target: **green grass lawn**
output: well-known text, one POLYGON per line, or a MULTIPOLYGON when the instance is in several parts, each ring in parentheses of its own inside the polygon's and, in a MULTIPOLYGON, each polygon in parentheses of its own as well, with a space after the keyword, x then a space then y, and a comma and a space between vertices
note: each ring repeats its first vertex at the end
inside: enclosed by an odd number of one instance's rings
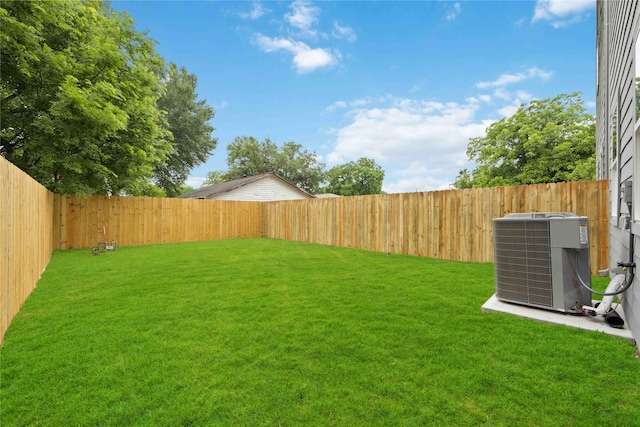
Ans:
POLYGON ((0 425, 200 426, 209 425, 255 426, 266 425, 300 426, 443 425, 537 426, 640 425, 640 361, 634 358, 634 348, 623 339, 562 326, 544 324, 503 314, 481 312, 480 307, 494 293, 493 264, 462 263, 266 239, 240 240, 122 248, 102 256, 92 256, 90 250, 56 251, 42 279, 7 332, 1 354, 0 425))

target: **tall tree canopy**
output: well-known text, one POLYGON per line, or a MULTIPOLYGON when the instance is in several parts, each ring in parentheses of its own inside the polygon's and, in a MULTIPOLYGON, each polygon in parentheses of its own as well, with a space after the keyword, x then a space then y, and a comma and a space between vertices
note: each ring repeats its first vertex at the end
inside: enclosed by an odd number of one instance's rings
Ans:
POLYGON ((193 166, 204 161, 217 143, 211 136, 213 129, 208 123, 215 113, 202 101, 197 100, 195 76, 172 64, 167 69, 154 47, 154 41, 136 30, 128 14, 113 11, 105 1, 5 1, 0 3, 0 60, 2 67, 0 82, 0 154, 55 192, 77 194, 160 194, 158 186, 170 195, 176 194, 193 166))
POLYGON ((384 170, 371 159, 363 157, 354 162, 350 162, 340 165, 335 166, 326 173, 326 177, 328 184, 323 190, 324 192, 337 194, 345 196, 376 194, 381 193, 383 180, 385 175, 384 170))
POLYGON ((193 167, 206 161, 211 152, 217 146, 217 139, 210 136, 214 129, 208 122, 214 117, 214 110, 207 105, 205 100, 198 100, 196 90, 197 78, 194 74, 190 74, 184 67, 178 68, 175 64, 171 63, 166 74, 164 95, 158 100, 158 107, 165 112, 168 125, 168 129, 171 133, 172 147, 165 162, 157 164, 154 171, 154 180, 158 186, 164 190, 168 196, 173 197, 181 194, 184 190, 183 185, 193 167))
POLYGON ((453 186, 460 188, 500 186, 587 180, 595 178, 595 118, 586 112, 579 93, 557 95, 553 98, 532 101, 527 105, 523 105, 511 116, 494 123, 488 128, 485 136, 470 139, 467 154, 477 165, 470 175, 466 169, 460 172, 453 186))
POLYGON ((119 193, 122 189, 133 194, 145 187, 156 163, 163 161, 171 148, 160 111, 156 105, 162 91, 157 75, 163 67, 163 59, 156 53, 153 41, 134 29, 132 19, 126 13, 117 13, 101 2, 2 1, 0 8, 3 29, 0 41, 2 72, 0 87, 2 124, 0 128, 0 153, 51 190, 68 193, 119 193))
POLYGON ((319 161, 316 153, 305 150, 301 145, 292 141, 284 143, 280 148, 267 137, 262 142, 251 136, 236 137, 227 148, 227 160, 228 172, 212 172, 207 182, 218 181, 226 181, 268 172, 274 172, 303 189, 311 193, 317 193, 324 178, 324 163, 319 161))

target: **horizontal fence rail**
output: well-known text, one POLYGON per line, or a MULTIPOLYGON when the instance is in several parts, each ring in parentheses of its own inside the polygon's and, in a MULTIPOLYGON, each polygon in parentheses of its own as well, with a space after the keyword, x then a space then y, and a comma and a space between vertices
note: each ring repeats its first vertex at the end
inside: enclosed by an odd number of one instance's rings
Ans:
POLYGON ((273 202, 265 203, 264 237, 322 244, 469 262, 493 262, 493 237, 492 220, 510 213, 537 212, 569 212, 589 217, 591 264, 593 273, 608 266, 608 184, 605 180, 551 184, 426 192, 273 202))

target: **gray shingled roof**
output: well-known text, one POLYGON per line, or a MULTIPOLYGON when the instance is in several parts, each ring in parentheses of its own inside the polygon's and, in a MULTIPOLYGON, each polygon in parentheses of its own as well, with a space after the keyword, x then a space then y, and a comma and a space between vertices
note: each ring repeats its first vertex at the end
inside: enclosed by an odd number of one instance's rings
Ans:
POLYGON ((225 193, 270 176, 273 176, 294 187, 299 191, 306 194, 310 197, 314 198, 315 196, 300 188, 280 176, 274 172, 269 172, 258 175, 238 179, 226 182, 217 183, 206 187, 203 187, 195 191, 178 196, 180 198, 211 199, 223 193, 225 193))

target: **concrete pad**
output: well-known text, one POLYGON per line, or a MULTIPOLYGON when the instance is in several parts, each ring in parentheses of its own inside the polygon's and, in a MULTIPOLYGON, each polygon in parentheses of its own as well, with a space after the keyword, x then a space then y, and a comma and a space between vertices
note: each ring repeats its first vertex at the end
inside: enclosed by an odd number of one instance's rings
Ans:
POLYGON ((625 322, 625 325, 623 329, 612 328, 603 320, 601 316, 593 317, 577 314, 566 314, 562 312, 548 310, 500 301, 495 294, 481 306, 482 312, 495 312, 506 313, 542 322, 554 324, 560 324, 581 329, 601 332, 626 339, 635 346, 635 341, 630 330, 627 325, 625 316, 621 305, 616 306, 616 311, 625 322))

